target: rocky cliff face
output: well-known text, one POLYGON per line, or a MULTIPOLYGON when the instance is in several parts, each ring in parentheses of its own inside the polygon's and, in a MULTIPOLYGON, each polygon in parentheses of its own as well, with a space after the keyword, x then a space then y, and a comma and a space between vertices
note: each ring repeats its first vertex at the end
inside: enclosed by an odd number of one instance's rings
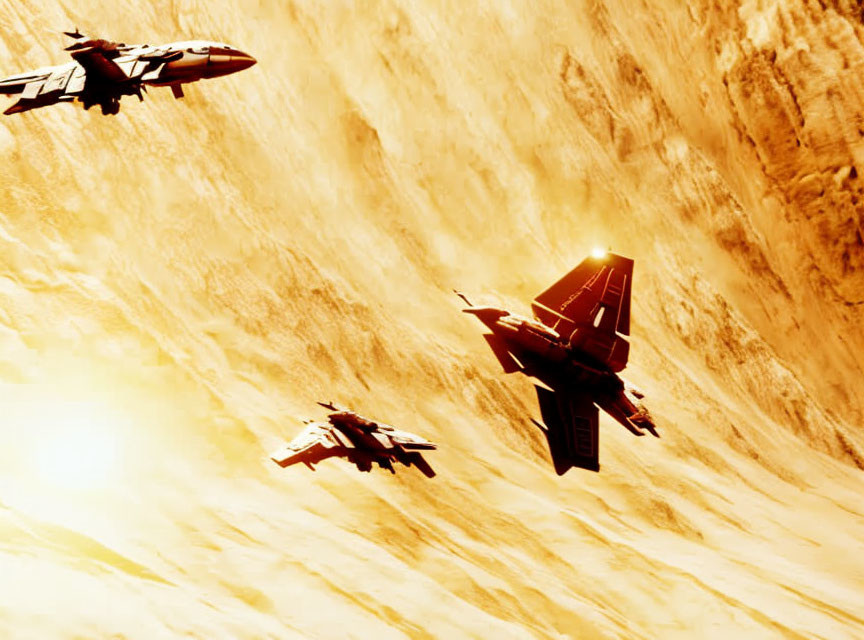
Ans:
POLYGON ((430 2, 328 3, 156 1, 109 11, 91 0, 76 5, 0 0, 2 73, 63 62, 61 27, 128 41, 223 39, 257 56, 259 65, 239 75, 191 86, 183 102, 155 90, 142 105, 128 99, 116 119, 62 105, 0 121, 0 403, 0 635, 7 637, 421 637, 764 638, 855 638, 864 633, 864 513, 862 509, 864 324, 862 20, 854 3, 713 3, 513 2, 485 9, 430 2), (633 341, 628 377, 645 391, 664 438, 637 440, 606 418, 601 419, 601 473, 553 474, 542 435, 528 421, 538 413, 529 381, 504 375, 450 289, 526 311, 530 299, 599 244, 636 259, 633 341), (315 416, 317 399, 331 399, 439 442, 432 482, 413 470, 365 475, 335 460, 312 471, 272 466, 266 455, 315 416))

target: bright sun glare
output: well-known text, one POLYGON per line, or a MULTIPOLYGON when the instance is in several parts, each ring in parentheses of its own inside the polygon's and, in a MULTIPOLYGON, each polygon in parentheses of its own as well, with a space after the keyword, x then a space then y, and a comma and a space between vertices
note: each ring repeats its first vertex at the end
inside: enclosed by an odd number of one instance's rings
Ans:
POLYGON ((34 417, 33 429, 41 435, 33 450, 33 468, 42 482, 56 487, 77 490, 92 490, 108 485, 115 473, 118 465, 118 445, 115 426, 110 416, 98 404, 82 402, 69 402, 56 405, 48 410, 41 409, 34 417))
POLYGON ((591 254, 594 258, 598 259, 602 258, 606 255, 607 251, 599 247, 595 247, 592 251, 591 254))

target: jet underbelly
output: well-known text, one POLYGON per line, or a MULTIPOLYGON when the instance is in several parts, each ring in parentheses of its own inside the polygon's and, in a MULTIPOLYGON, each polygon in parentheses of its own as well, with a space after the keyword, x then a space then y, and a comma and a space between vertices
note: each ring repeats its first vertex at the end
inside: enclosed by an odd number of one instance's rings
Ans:
POLYGON ((163 84, 186 83, 193 82, 199 80, 203 77, 203 71, 206 67, 209 57, 207 54, 197 54, 186 51, 180 58, 171 61, 165 64, 160 71, 158 79, 151 81, 154 84, 163 84))
POLYGON ((334 434, 338 433, 340 440, 349 442, 347 446, 370 452, 378 451, 392 448, 389 438, 385 435, 372 431, 364 431, 359 428, 341 424, 334 430, 334 434))

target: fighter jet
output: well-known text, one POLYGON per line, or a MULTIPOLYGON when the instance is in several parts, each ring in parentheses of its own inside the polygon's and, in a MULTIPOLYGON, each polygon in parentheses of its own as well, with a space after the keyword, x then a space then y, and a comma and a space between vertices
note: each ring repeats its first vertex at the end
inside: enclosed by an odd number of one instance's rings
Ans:
POLYGON ((535 385, 544 424, 534 421, 546 434, 556 472, 561 475, 572 467, 598 471, 598 406, 635 435, 642 436, 647 431, 659 438, 653 420, 642 402, 643 394, 616 374, 626 367, 629 353, 630 307, 633 260, 612 253, 596 252, 534 299, 532 306, 535 319, 519 317, 504 309, 472 305, 463 294, 456 292, 469 307, 462 310, 475 316, 492 332, 484 337, 506 373, 521 372, 542 382, 535 385))
POLYGON ((143 101, 143 92, 147 86, 169 86, 177 99, 184 97, 182 85, 200 80, 227 75, 248 68, 257 62, 252 56, 223 43, 197 40, 155 46, 147 45, 130 45, 99 39, 88 39, 77 30, 63 33, 77 41, 65 49, 71 53, 72 61, 62 65, 42 68, 8 77, 0 81, 0 94, 21 96, 17 102, 3 112, 8 115, 63 102, 81 101, 85 110, 98 104, 103 115, 116 115, 119 111, 121 97, 133 94, 143 101))
POLYGON ((306 428, 287 445, 272 454, 271 459, 282 467, 304 462, 312 470, 315 464, 329 457, 344 457, 357 466, 360 471, 371 472, 373 462, 395 474, 392 462, 399 462, 406 466, 414 465, 428 478, 434 477, 435 473, 419 451, 434 450, 437 446, 421 437, 363 417, 349 410, 338 408, 331 403, 317 403, 332 412, 327 415, 328 422, 308 422, 306 428))

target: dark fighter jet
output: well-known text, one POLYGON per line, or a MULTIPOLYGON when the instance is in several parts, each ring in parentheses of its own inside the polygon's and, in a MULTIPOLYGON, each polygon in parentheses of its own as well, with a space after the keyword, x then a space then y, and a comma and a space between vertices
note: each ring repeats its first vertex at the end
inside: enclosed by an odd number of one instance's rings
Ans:
POLYGON ((437 446, 423 438, 382 423, 371 421, 349 410, 340 409, 329 403, 317 403, 329 410, 328 422, 309 422, 304 430, 287 445, 270 456, 272 460, 283 467, 302 462, 314 470, 314 464, 330 457, 344 457, 356 465, 360 471, 370 472, 373 463, 394 473, 393 462, 399 462, 406 466, 414 465, 428 478, 434 477, 435 473, 420 452, 424 450, 435 450, 437 446))
POLYGON ((626 365, 629 353, 630 309, 633 260, 614 254, 597 252, 535 298, 532 307, 536 320, 518 317, 501 308, 473 306, 462 294, 457 293, 469 306, 463 312, 475 315, 492 333, 484 336, 506 373, 521 372, 540 381, 543 385, 535 385, 545 426, 534 421, 546 433, 554 466, 559 476, 573 466, 598 472, 598 406, 638 437, 646 431, 658 437, 653 420, 641 401, 643 395, 617 375, 626 365))
POLYGON ((185 41, 156 46, 146 45, 130 45, 99 39, 88 39, 77 31, 64 33, 77 41, 67 48, 73 60, 63 65, 42 68, 0 79, 0 94, 21 96, 19 100, 5 111, 6 115, 63 102, 81 101, 85 110, 98 104, 104 115, 116 115, 119 111, 121 98, 125 95, 136 95, 141 101, 147 86, 170 86, 175 98, 183 98, 183 84, 226 75, 248 68, 257 62, 253 57, 226 44, 207 41, 185 41))

